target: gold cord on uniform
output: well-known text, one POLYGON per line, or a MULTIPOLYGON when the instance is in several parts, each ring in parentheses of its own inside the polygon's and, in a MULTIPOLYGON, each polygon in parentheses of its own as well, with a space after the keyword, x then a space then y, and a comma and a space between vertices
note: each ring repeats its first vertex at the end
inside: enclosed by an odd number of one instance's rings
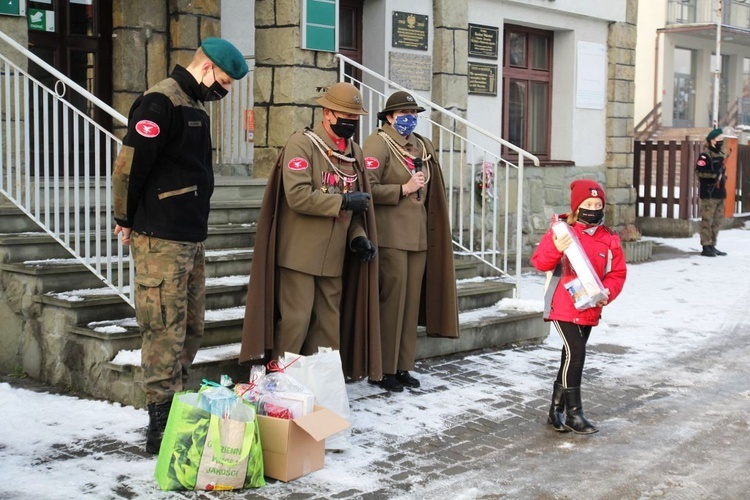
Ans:
POLYGON ((357 173, 348 174, 340 169, 329 158, 334 157, 344 162, 351 163, 356 162, 356 158, 347 156, 336 151, 329 147, 315 132, 310 129, 304 129, 303 134, 308 137, 321 153, 328 163, 333 172, 327 172, 325 171, 321 173, 322 179, 321 191, 328 193, 330 189, 338 184, 338 178, 341 178, 342 188, 342 192, 346 193, 352 191, 358 177, 357 173))
MULTIPOLYGON (((409 174, 413 176, 414 172, 409 168, 404 159, 407 157, 413 161, 418 157, 411 154, 407 151, 385 132, 381 128, 378 132, 378 134, 384 141, 391 151, 395 153, 399 161, 409 174)), ((415 136, 422 148, 422 156, 421 158, 424 165, 433 157, 430 155, 425 156, 426 150, 425 144, 422 140, 415 136)), ((426 174, 425 185, 430 181, 430 170, 428 167, 426 174)))

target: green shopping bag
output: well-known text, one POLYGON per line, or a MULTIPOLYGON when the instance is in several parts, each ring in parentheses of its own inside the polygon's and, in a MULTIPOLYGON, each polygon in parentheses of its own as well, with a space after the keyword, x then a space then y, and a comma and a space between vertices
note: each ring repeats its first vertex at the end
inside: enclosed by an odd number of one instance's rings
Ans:
POLYGON ((221 418, 201 408, 200 394, 195 392, 182 392, 174 396, 156 466, 155 477, 161 490, 225 490, 260 487, 265 484, 261 444, 255 411, 251 406, 241 403, 234 408, 228 418, 221 418))

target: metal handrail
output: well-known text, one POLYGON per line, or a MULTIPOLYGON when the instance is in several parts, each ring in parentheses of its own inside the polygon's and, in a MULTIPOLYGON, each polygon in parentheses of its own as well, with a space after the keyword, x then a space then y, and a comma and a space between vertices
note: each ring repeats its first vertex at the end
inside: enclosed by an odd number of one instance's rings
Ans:
POLYGON ((53 91, 1 54, 0 89, 0 136, 4 137, 0 145, 0 192, 107 286, 132 306, 132 286, 125 285, 125 273, 128 273, 129 283, 133 284, 133 266, 126 266, 126 249, 113 233, 113 212, 111 176, 113 162, 122 142, 89 116, 63 98, 64 89, 56 93, 58 82, 78 93, 122 124, 128 124, 124 116, 0 31, 0 39, 58 79, 53 91))
MULTIPOLYGON (((514 280, 516 288, 514 292, 517 297, 522 265, 523 187, 525 159, 539 167, 539 159, 534 155, 385 77, 341 54, 335 54, 339 61, 339 80, 356 82, 362 91, 364 101, 372 108, 374 104, 382 107, 386 93, 367 84, 362 79, 356 80, 345 73, 345 67, 350 66, 386 86, 411 93, 419 104, 451 120, 453 125, 462 125, 497 146, 497 152, 490 151, 456 132, 456 127, 447 127, 435 120, 428 118, 434 133, 439 136, 435 142, 442 167, 449 170, 447 186, 451 223, 455 246, 471 255, 501 274, 514 280), (515 267, 515 278, 508 273, 509 230, 511 170, 517 170, 516 192, 515 267), (498 171, 504 169, 505 192, 503 207, 500 206, 497 184, 486 179, 499 180, 498 171), (503 220, 502 268, 497 264, 497 257, 501 250, 497 248, 498 219, 503 220), (517 156, 516 163, 501 157, 502 148, 515 152, 517 156), (478 183, 482 185, 478 198, 475 187, 478 183), (481 170, 477 173, 476 159, 481 163, 481 170), (464 242, 464 233, 469 230, 468 242, 464 242), (454 139, 459 141, 459 149, 455 150, 454 139), (377 103, 373 102, 372 94, 377 95, 377 103), (458 185, 454 187, 454 180, 458 176, 458 185), (474 236, 475 232, 480 232, 477 241, 474 236), (453 199, 456 190, 458 200, 453 199), (447 154, 448 162, 442 161, 447 154), (457 221, 453 213, 457 212, 457 221), (466 218, 468 227, 464 227, 466 218), (491 218, 489 226, 486 221, 491 218)), ((360 126, 360 140, 370 130, 360 126)))
POLYGON ((93 103, 123 125, 127 125, 127 118, 123 115, 88 91, 59 71, 31 52, 25 47, 19 44, 2 31, 0 31, 0 39, 1 39, 20 52, 30 60, 34 62, 68 86, 93 103))

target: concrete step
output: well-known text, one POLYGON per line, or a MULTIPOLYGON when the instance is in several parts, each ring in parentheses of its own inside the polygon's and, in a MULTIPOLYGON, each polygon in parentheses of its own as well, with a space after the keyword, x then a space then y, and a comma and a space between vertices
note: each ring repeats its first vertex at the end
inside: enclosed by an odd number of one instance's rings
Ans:
MULTIPOLYGON (((0 262, 19 262, 70 258, 71 254, 53 238, 44 232, 31 232, 27 233, 0 233, 0 262)), ((257 226, 253 223, 250 224, 229 224, 209 226, 205 245, 207 249, 250 249, 254 245, 257 226)), ((108 233, 100 233, 100 245, 105 245, 108 237, 112 247, 112 254, 117 256, 117 240, 108 233)), ((91 252, 96 248, 95 234, 89 234, 91 252)), ((78 243, 81 248, 85 247, 85 235, 79 235, 78 243)), ((75 246, 74 236, 71 234, 69 241, 70 246, 75 246)))
MULTIPOLYGON (((70 319, 70 323, 93 329, 98 326, 117 326, 121 324, 137 332, 137 326, 132 308, 110 289, 106 287, 95 288, 45 293, 34 297, 36 301, 44 305, 46 309, 64 309, 63 314, 70 319), (93 327, 90 323, 96 323, 93 327)), ((237 307, 244 304, 247 289, 248 275, 239 275, 214 278, 208 278, 206 284, 206 307, 209 312, 237 307)))
MULTIPOLYGON (((102 282, 83 265, 73 258, 62 259, 30 260, 22 262, 0 264, 0 270, 22 275, 37 277, 38 283, 33 289, 41 293, 65 291, 71 290, 72 284, 78 289, 99 288, 102 282)), ((213 278, 225 276, 249 275, 253 252, 253 249, 241 250, 207 250, 206 255, 206 278, 213 278)), ((123 274, 123 283, 127 286, 129 282, 129 260, 125 260, 123 274)), ((116 271, 112 270, 116 282, 116 271)))
MULTIPOLYGON (((418 332, 416 358, 421 359, 482 349, 541 342, 548 336, 549 328, 541 318, 542 313, 516 310, 502 310, 492 307, 461 313, 459 318, 461 331, 460 339, 445 339, 426 336, 422 327, 418 332)), ((139 338, 134 335, 132 348, 119 351, 109 360, 102 360, 97 370, 102 374, 98 381, 86 379, 90 386, 84 390, 88 393, 96 392, 106 399, 136 406, 144 406, 143 390, 133 382, 141 379, 139 338)), ((203 378, 218 380, 219 375, 228 374, 235 382, 247 380, 250 368, 240 367, 237 363, 241 343, 236 342, 220 346, 211 342, 218 336, 212 332, 218 324, 217 320, 206 320, 206 340, 197 357, 188 384, 197 387, 203 378)), ((233 322, 240 331, 243 313, 239 308, 224 311, 225 319, 220 322, 225 329, 233 322), (232 320, 232 315, 238 319, 232 320)), ((78 334, 81 338, 87 334, 78 334)))

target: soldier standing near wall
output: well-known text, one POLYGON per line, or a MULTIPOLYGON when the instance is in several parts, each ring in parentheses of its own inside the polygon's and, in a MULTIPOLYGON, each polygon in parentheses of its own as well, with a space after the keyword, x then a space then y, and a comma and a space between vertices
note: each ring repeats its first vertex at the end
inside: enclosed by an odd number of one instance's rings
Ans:
POLYGON ((366 169, 372 188, 381 254, 380 259, 380 303, 381 347, 383 354, 383 378, 372 382, 389 391, 402 392, 405 387, 417 388, 421 383, 408 372, 414 368, 418 323, 427 326, 427 335, 454 338, 459 336, 455 276, 451 236, 444 182, 434 147, 429 139, 413 132, 417 122, 417 113, 424 111, 407 92, 399 91, 390 96, 377 118, 383 122, 382 127, 368 138, 364 146, 366 169))
POLYGON ((723 151, 723 129, 717 128, 707 134, 705 146, 696 163, 696 171, 700 185, 699 195, 701 202, 701 208, 700 239, 702 247, 701 255, 711 257, 727 255, 716 248, 717 237, 722 222, 724 218, 726 193, 726 169, 724 164, 726 157, 723 151))
POLYGON ((325 95, 315 101, 323 107, 323 121, 312 129, 308 128, 293 133, 281 153, 267 185, 260 214, 248 293, 240 363, 266 360, 270 350, 275 359, 287 352, 309 355, 318 352, 319 346, 341 350, 345 372, 352 378, 362 378, 367 370, 377 377, 380 373, 380 355, 377 319, 377 273, 375 225, 370 205, 370 187, 363 170, 364 161, 361 148, 352 140, 360 115, 366 114, 359 89, 348 83, 340 82, 327 89, 325 95))
POLYGON ((177 65, 170 76, 148 90, 134 102, 129 113, 128 130, 114 168, 113 181, 116 234, 120 235, 123 244, 130 244, 135 270, 135 300, 136 318, 142 334, 142 365, 149 415, 146 452, 158 453, 174 393, 184 390, 189 369, 200 346, 204 329, 205 295, 205 240, 214 181, 209 117, 202 103, 223 98, 233 82, 245 76, 249 70, 243 56, 232 44, 222 39, 212 37, 204 40, 187 68, 177 65))

